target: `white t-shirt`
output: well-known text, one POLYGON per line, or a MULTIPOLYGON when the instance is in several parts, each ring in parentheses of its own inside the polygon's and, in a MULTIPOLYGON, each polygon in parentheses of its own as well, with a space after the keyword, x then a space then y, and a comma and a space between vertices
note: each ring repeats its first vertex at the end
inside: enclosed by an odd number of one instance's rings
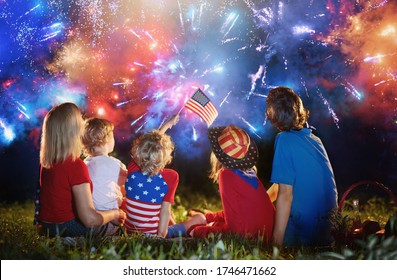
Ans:
POLYGON ((84 161, 88 168, 89 174, 93 184, 93 199, 94 205, 97 210, 103 210, 118 209, 121 204, 123 197, 120 188, 118 184, 120 172, 122 171, 122 169, 126 170, 126 166, 119 160, 113 157, 104 155, 92 157, 91 156, 87 157, 84 161))

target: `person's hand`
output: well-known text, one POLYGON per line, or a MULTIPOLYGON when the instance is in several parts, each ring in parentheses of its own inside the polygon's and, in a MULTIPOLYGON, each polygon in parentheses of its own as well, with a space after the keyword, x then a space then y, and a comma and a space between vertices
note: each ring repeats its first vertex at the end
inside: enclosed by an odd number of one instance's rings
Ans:
POLYGON ((123 210, 119 209, 118 208, 119 214, 118 212, 119 216, 118 219, 115 221, 114 222, 119 225, 122 226, 124 223, 126 219, 126 214, 123 210))
POLYGON ((176 114, 171 117, 171 118, 164 122, 164 123, 159 129, 159 130, 161 133, 165 133, 167 130, 173 126, 178 123, 179 119, 179 113, 176 114))

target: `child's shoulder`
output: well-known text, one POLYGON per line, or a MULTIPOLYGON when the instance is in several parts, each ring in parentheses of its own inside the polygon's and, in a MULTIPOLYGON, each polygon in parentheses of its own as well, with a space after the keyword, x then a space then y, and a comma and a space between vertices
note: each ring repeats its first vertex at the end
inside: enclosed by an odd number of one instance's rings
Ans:
POLYGON ((122 163, 120 160, 112 156, 108 156, 108 158, 114 162, 118 163, 118 164, 122 163))
POLYGON ((138 165, 132 160, 131 161, 128 165, 128 173, 137 172, 135 171, 140 171, 140 169, 138 165))
POLYGON ((171 169, 165 168, 160 173, 163 178, 167 181, 167 183, 171 181, 172 182, 179 182, 179 175, 175 170, 171 169))

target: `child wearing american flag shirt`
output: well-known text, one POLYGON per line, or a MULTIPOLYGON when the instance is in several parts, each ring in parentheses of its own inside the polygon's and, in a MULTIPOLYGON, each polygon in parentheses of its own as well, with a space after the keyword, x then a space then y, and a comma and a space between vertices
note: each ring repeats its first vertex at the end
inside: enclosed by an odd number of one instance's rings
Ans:
POLYGON ((164 133, 179 121, 179 114, 177 114, 163 124, 159 130, 152 130, 143 134, 134 141, 132 147, 131 152, 132 160, 128 166, 128 173, 125 186, 126 190, 126 208, 127 218, 125 222, 125 227, 128 233, 140 232, 148 235, 152 235, 167 238, 182 236, 186 236, 187 230, 192 226, 205 223, 205 219, 204 215, 200 213, 183 222, 175 225, 172 218, 171 204, 172 205, 179 180, 179 174, 174 170, 165 168, 172 160, 171 154, 174 149, 174 145, 169 135, 164 133))

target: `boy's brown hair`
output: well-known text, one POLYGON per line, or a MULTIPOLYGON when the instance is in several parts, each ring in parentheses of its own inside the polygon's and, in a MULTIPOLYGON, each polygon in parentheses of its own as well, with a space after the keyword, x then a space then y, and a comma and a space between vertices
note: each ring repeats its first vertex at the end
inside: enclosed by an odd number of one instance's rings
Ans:
POLYGON ((287 131, 291 129, 299 130, 304 127, 309 116, 309 111, 303 107, 301 99, 291 88, 285 87, 279 87, 272 89, 269 93, 266 101, 267 105, 266 116, 272 124, 276 126, 279 130, 283 131, 287 131))

